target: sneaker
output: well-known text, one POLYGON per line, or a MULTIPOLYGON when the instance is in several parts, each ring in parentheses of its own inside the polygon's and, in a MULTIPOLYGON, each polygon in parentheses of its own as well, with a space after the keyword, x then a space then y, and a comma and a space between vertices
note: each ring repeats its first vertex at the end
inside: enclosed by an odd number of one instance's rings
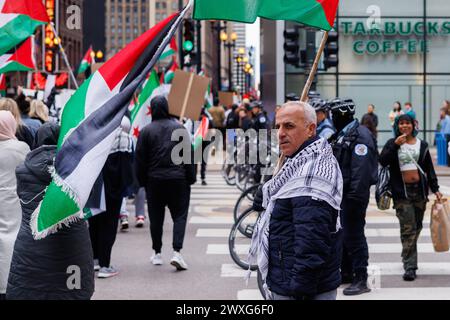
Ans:
POLYGON ((94 259, 94 272, 96 272, 100 270, 100 267, 98 259, 94 259))
POLYGON ((403 280, 406 281, 414 281, 416 278, 416 271, 412 269, 405 271, 404 275, 403 276, 403 280))
POLYGON ((99 278, 109 278, 117 275, 120 273, 112 266, 108 267, 110 268, 104 267, 100 268, 100 269, 97 276, 99 278))
POLYGON ((151 257, 151 261, 153 264, 154 265, 162 265, 163 263, 163 262, 162 258, 161 253, 157 253, 159 254, 156 254, 151 257))
POLYGON ((208 185, 207 184, 205 180, 202 180, 201 184, 204 186, 208 185))
POLYGON ((188 266, 180 253, 175 251, 170 263, 171 265, 175 266, 178 271, 185 270, 189 269, 188 268, 188 266))
POLYGON ((139 216, 136 218, 136 222, 135 227, 138 228, 142 228, 144 225, 145 218, 143 216, 139 216))
POLYGON ((124 216, 123 215, 120 219, 120 223, 121 227, 120 229, 121 231, 125 231, 129 228, 128 217, 124 216))

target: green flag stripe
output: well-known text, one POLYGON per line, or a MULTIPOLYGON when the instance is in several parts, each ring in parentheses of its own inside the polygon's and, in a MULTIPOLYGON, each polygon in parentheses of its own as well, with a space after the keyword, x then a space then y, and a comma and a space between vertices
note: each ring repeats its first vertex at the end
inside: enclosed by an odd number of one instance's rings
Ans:
POLYGON ((78 73, 79 74, 84 73, 90 65, 86 60, 83 60, 79 68, 78 73))
POLYGON ((195 0, 194 19, 211 20, 229 20, 247 23, 251 23, 255 22, 258 16, 264 18, 275 20, 288 20, 295 21, 306 24, 326 30, 330 30, 330 26, 327 20, 326 15, 321 4, 315 0, 288 1, 284 0, 231 0, 225 1, 195 0))
POLYGON ((46 191, 46 194, 42 202, 40 210, 36 210, 33 215, 39 212, 52 212, 52 214, 41 214, 37 215, 37 231, 42 232, 46 230, 46 226, 53 226, 57 224, 62 222, 69 217, 69 219, 74 219, 73 215, 80 211, 80 210, 74 200, 71 199, 69 195, 62 191, 62 187, 58 186, 53 182, 52 182, 46 191))
POLYGON ((0 29, 0 54, 3 54, 26 39, 33 34, 36 28, 40 25, 44 24, 43 22, 34 20, 26 15, 19 15, 15 18, 2 27, 0 29))
POLYGON ((61 123, 62 123, 60 135, 58 143, 58 151, 61 147, 65 136, 72 128, 75 128, 85 117, 85 107, 86 95, 92 79, 93 75, 90 76, 73 95, 70 100, 71 106, 80 106, 76 108, 73 107, 69 108, 65 108, 62 115, 61 123))
POLYGON ((146 84, 138 98, 138 103, 133 109, 131 112, 131 123, 134 123, 135 119, 138 114, 140 110, 151 96, 153 92, 159 85, 159 80, 156 71, 153 70, 146 84))
POLYGON ((15 61, 11 61, 10 63, 7 63, 5 67, 1 68, 0 69, 0 73, 3 73, 15 71, 29 71, 34 69, 25 66, 15 61))

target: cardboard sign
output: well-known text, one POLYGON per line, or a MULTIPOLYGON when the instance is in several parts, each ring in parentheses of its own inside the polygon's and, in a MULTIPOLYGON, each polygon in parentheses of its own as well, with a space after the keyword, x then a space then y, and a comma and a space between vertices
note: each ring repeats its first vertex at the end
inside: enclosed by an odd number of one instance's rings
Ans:
POLYGON ((223 91, 219 92, 219 100, 220 104, 226 107, 230 106, 234 104, 234 94, 231 92, 221 92, 223 91))
POLYGON ((185 117, 189 119, 196 120, 200 117, 201 110, 205 103, 205 96, 210 79, 205 77, 199 76, 193 73, 184 72, 180 70, 176 70, 168 100, 169 106, 169 114, 182 118, 185 117))

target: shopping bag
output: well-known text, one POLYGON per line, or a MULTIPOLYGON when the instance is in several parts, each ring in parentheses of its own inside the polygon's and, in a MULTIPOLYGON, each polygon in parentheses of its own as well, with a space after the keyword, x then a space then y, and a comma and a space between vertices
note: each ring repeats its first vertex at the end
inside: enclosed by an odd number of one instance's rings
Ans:
POLYGON ((450 247, 450 211, 447 199, 441 199, 441 201, 435 200, 435 201, 432 207, 430 228, 431 230, 431 236, 435 252, 445 252, 449 251, 450 247))

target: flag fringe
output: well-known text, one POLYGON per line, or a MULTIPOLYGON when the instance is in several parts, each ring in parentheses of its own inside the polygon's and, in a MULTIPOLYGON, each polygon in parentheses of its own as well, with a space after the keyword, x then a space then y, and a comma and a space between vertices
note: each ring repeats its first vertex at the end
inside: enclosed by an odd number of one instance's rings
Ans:
MULTIPOLYGON (((30 226, 34 240, 39 240, 44 238, 59 231, 63 226, 69 227, 69 225, 82 219, 84 219, 86 214, 81 210, 65 218, 56 224, 41 231, 38 231, 38 218, 43 199, 38 206, 32 214, 30 220, 30 226)), ((53 181, 70 199, 74 201, 79 208, 81 207, 79 199, 75 193, 71 188, 56 172, 54 166, 50 166, 49 171, 53 179, 53 181)))

